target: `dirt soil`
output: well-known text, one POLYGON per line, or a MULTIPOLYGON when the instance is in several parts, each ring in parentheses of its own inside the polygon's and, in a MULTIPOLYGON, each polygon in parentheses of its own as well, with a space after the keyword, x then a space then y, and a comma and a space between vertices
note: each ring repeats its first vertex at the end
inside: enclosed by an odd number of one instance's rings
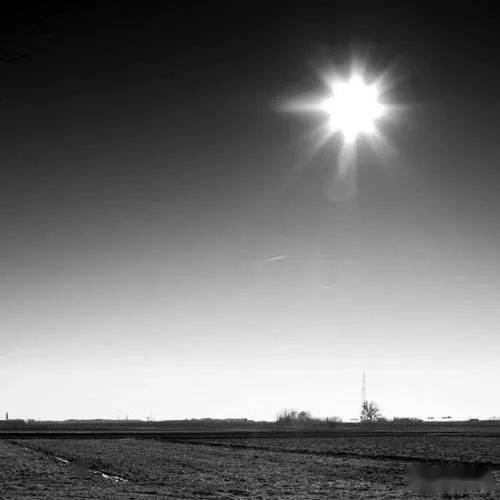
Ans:
MULTIPOLYGON (((417 498, 407 484, 408 462, 404 456, 378 459, 361 456, 335 456, 331 438, 315 438, 308 441, 264 440, 260 443, 223 443, 179 443, 149 439, 25 439, 12 442, 0 441, 0 476, 1 498, 126 498, 130 499, 153 498, 287 498, 304 499, 333 498, 357 499, 370 498, 417 498)), ((349 444, 351 449, 365 452, 377 445, 361 441, 349 444)), ((495 493, 468 494, 466 498, 498 498, 495 493)), ((392 452, 397 451, 393 442, 384 446, 392 452)), ((388 437, 380 437, 379 448, 388 437)), ((343 444, 337 448, 345 450, 347 445, 343 444)))

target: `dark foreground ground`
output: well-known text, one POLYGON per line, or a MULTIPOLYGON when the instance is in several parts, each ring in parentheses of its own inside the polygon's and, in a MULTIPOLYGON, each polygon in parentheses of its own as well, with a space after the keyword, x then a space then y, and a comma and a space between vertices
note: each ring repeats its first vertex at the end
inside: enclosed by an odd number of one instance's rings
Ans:
POLYGON ((432 463, 442 467, 449 463, 474 464, 481 463, 492 470, 493 483, 488 493, 478 491, 477 483, 466 481, 464 491, 455 495, 467 498, 500 498, 500 437, 495 436, 443 433, 412 433, 375 435, 371 434, 294 437, 203 437, 178 439, 162 436, 146 439, 140 436, 117 438, 9 438, 0 440, 0 498, 10 499, 35 498, 125 498, 130 499, 153 498, 287 498, 307 499, 328 498, 427 498, 431 495, 417 495, 408 484, 408 470, 411 463, 432 463))

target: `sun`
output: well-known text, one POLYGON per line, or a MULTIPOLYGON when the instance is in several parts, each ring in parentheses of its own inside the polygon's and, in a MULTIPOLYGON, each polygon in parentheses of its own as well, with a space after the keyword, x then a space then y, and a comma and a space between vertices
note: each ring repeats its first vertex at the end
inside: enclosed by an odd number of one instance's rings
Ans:
POLYGON ((382 122, 398 120, 407 107, 390 102, 390 95, 389 91, 395 83, 388 70, 378 74, 367 71, 364 63, 353 61, 349 72, 328 71, 319 71, 318 76, 326 88, 322 95, 318 94, 286 101, 281 109, 285 111, 306 114, 317 114, 326 117, 317 128, 312 131, 310 136, 314 141, 312 148, 313 155, 335 136, 340 136, 342 140, 341 150, 354 151, 358 138, 365 137, 374 148, 391 148, 380 129, 382 122))
POLYGON ((332 181, 327 194, 328 198, 333 201, 343 201, 351 198, 356 193, 358 161, 361 157, 360 152, 367 151, 365 145, 380 158, 385 159, 398 153, 386 136, 383 129, 386 123, 400 121, 403 114, 408 111, 408 106, 392 102, 392 89, 397 82, 389 68, 377 74, 367 68, 367 64, 356 58, 351 61, 350 70, 342 71, 335 69, 318 71, 318 76, 324 86, 323 92, 285 101, 280 110, 307 115, 319 115, 321 119, 319 124, 304 137, 311 147, 304 149, 305 157, 299 170, 312 161, 318 152, 332 142, 337 150, 337 154, 332 181), (333 140, 340 137, 340 141, 333 140))
POLYGON ((331 94, 319 104, 320 111, 327 114, 327 125, 330 133, 342 133, 345 143, 352 144, 361 135, 372 135, 377 133, 376 122, 383 117, 386 111, 384 104, 380 102, 380 92, 376 83, 366 83, 362 75, 354 73, 346 80, 335 80, 330 84, 331 94))

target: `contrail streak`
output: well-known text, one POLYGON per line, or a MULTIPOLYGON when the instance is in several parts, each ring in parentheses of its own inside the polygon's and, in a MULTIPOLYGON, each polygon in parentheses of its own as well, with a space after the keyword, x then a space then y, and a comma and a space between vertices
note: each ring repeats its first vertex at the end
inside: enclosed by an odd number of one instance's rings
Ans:
POLYGON ((0 360, 6 359, 14 357, 19 356, 26 353, 30 349, 26 349, 28 350, 17 351, 1 355, 0 356, 0 360))
POLYGON ((287 258, 287 256, 285 255, 281 255, 277 256, 269 258, 259 261, 261 263, 273 262, 282 260, 287 258))

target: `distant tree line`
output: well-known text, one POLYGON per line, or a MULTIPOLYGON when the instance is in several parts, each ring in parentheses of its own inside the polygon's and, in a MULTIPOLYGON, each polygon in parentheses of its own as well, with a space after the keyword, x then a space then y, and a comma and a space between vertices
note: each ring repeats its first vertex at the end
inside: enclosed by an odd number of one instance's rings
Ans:
POLYGON ((295 427, 302 427, 322 425, 326 425, 330 427, 334 426, 342 421, 340 417, 335 416, 323 418, 319 418, 313 417, 309 411, 298 411, 294 409, 283 409, 278 414, 276 420, 276 424, 280 426, 295 427))

